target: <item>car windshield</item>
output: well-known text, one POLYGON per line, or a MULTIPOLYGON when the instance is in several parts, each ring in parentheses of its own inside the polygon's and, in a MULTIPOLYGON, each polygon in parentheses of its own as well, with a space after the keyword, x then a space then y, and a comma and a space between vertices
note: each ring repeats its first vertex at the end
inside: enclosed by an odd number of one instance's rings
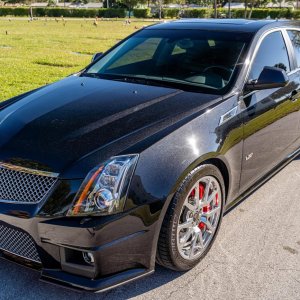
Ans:
POLYGON ((85 71, 82 75, 107 79, 120 80, 148 84, 174 86, 181 89, 190 88, 194 90, 205 91, 212 93, 223 94, 231 86, 234 81, 235 75, 243 61, 244 55, 251 36, 247 33, 228 32, 199 30, 171 30, 147 29, 139 32, 126 40, 110 51, 85 71))

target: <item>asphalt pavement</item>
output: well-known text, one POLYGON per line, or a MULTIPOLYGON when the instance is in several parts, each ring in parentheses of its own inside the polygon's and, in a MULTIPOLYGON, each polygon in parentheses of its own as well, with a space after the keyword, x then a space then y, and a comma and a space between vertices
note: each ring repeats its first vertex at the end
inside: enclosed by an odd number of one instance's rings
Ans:
POLYGON ((224 217, 222 226, 217 239, 210 252, 202 262, 194 269, 185 273, 178 273, 164 269, 158 266, 154 274, 145 278, 101 294, 94 294, 78 293, 38 281, 40 275, 34 271, 0 260, 0 299, 57 299, 61 300, 112 299, 181 299, 300 299, 300 160, 296 159, 249 197, 224 217))

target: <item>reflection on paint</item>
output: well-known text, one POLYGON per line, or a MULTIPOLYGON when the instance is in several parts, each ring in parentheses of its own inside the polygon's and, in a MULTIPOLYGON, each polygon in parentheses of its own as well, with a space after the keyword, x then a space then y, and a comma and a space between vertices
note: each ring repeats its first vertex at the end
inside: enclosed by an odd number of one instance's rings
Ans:
POLYGON ((197 140, 195 136, 190 136, 192 137, 187 138, 187 141, 192 150, 195 155, 199 156, 200 152, 198 147, 197 144, 197 140))

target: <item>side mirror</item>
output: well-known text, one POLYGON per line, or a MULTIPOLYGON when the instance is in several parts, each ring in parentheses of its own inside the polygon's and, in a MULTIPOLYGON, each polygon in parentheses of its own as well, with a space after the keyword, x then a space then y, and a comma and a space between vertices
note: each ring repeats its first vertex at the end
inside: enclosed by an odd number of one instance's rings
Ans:
POLYGON ((95 61, 103 55, 103 53, 101 52, 94 54, 92 58, 91 62, 94 62, 95 61))
POLYGON ((262 90, 276 88, 278 88, 286 86, 289 80, 287 75, 285 71, 283 69, 275 67, 264 67, 258 79, 248 82, 245 87, 247 91, 262 90))

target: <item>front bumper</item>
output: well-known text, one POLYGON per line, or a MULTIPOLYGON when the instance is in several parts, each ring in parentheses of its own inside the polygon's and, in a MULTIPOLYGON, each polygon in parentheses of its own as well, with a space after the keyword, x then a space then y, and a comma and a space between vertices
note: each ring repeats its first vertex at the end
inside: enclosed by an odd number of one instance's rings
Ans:
MULTIPOLYGON (((16 208, 10 211, 5 203, 0 203, 0 226, 12 229, 28 236, 34 243, 39 259, 34 261, 23 255, 9 251, 3 247, 0 234, 0 252, 2 257, 41 271, 41 280, 51 283, 58 284, 69 288, 80 289, 93 292, 103 291, 154 272, 155 260, 155 243, 157 214, 152 215, 146 205, 137 207, 126 214, 94 218, 79 218, 57 217, 49 218, 38 216, 26 218, 16 208), (83 258, 83 252, 92 254, 95 262, 91 264, 86 263, 83 258)), ((19 240, 20 245, 25 242, 19 240)))

